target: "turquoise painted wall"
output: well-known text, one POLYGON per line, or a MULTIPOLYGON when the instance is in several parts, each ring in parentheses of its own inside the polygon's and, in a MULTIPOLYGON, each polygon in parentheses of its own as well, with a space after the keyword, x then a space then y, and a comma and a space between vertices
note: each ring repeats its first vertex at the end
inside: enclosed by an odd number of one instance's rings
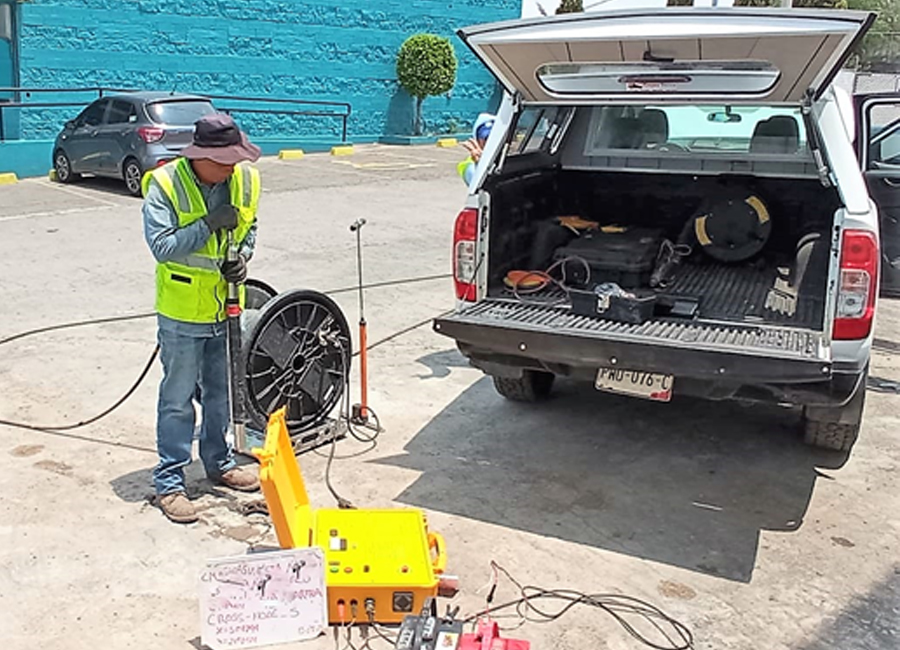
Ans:
MULTIPOLYGON (((20 80, 22 86, 49 87, 106 86, 207 93, 337 100, 352 103, 349 140, 371 141, 384 134, 405 134, 411 129, 412 101, 396 84, 395 56, 403 40, 414 33, 425 31, 451 37, 459 60, 458 83, 447 97, 429 98, 425 103, 426 126, 433 133, 466 128, 479 112, 497 104, 500 95, 492 78, 455 35, 456 27, 517 17, 521 0, 32 0, 21 5, 20 80)), ((237 118, 255 136, 340 137, 340 121, 326 118, 303 119, 243 114, 237 118)), ((61 124, 79 109, 29 110, 22 112, 22 138, 52 138, 61 124)))

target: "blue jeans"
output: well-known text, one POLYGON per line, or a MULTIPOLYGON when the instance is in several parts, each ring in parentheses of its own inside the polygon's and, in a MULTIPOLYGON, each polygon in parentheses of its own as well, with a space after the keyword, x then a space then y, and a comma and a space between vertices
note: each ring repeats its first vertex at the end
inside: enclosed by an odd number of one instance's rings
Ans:
POLYGON ((214 480, 236 465, 232 448, 225 442, 230 420, 228 392, 226 339, 223 326, 203 326, 196 328, 190 325, 161 319, 157 335, 164 374, 159 389, 157 416, 157 446, 160 461, 153 473, 154 484, 157 494, 161 495, 185 490, 183 469, 190 464, 195 420, 193 398, 199 385, 201 395, 202 421, 199 445, 201 459, 208 477, 214 480))

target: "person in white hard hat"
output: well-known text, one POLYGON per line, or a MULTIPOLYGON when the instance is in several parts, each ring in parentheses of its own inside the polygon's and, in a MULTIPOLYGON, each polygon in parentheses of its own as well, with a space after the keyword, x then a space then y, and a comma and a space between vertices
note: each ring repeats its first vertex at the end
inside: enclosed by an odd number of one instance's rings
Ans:
POLYGON ((458 164, 457 169, 460 176, 468 186, 474 176, 476 167, 482 155, 483 150, 496 119, 494 115, 487 113, 481 113, 476 120, 473 129, 473 138, 463 143, 463 146, 468 152, 470 156, 458 164))

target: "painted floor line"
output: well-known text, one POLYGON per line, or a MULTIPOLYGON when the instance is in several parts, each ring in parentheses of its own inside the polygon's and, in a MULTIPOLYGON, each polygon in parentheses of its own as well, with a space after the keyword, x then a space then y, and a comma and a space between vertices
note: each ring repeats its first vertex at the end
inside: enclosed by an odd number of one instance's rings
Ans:
POLYGON ((110 201, 85 192, 78 191, 73 188, 63 186, 57 183, 47 181, 41 184, 43 185, 87 200, 92 200, 105 205, 116 207, 121 207, 126 204, 110 201))
POLYGON ((107 210, 113 207, 121 207, 114 204, 97 206, 81 208, 74 208, 62 210, 43 211, 23 214, 0 217, 0 222, 15 221, 33 218, 49 217, 90 212, 95 212, 99 210, 107 210))

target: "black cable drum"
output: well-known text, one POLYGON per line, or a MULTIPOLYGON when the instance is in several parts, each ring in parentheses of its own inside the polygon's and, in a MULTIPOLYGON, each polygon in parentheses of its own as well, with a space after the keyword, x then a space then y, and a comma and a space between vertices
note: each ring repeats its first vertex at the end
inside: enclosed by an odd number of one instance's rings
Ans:
POLYGON ((245 312, 241 367, 245 370, 246 402, 249 425, 264 432, 269 415, 283 406, 287 406, 287 428, 292 436, 320 425, 339 403, 345 389, 345 373, 349 373, 351 358, 351 335, 346 319, 335 302, 323 294, 309 290, 294 290, 277 295, 264 303, 261 309, 245 312))
POLYGON ((771 232, 771 220, 768 208, 760 196, 746 189, 730 188, 721 190, 707 200, 704 206, 694 218, 694 234, 697 242, 705 254, 720 262, 729 263, 743 262, 760 253, 768 242, 771 232))

